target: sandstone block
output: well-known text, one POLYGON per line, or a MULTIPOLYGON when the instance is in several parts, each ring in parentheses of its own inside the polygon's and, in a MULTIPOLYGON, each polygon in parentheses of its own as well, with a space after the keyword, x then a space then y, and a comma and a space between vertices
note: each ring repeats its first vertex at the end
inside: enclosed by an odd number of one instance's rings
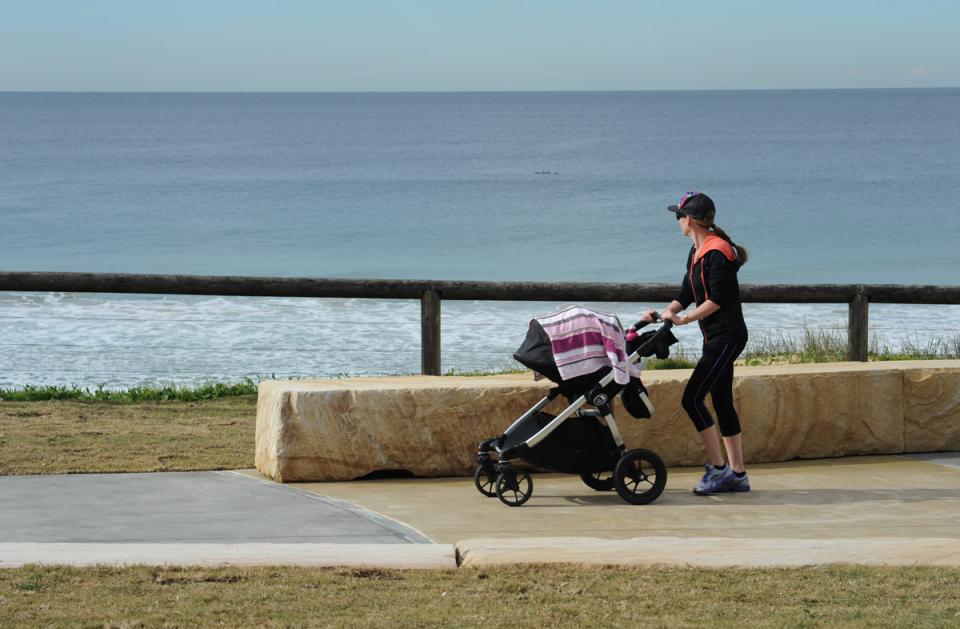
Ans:
MULTIPOLYGON (((478 442, 498 435, 543 396, 551 384, 526 374, 479 378, 415 376, 391 378, 364 378, 324 381, 264 381, 260 386, 257 415, 256 466, 261 472, 279 481, 345 480, 384 470, 406 470, 417 476, 471 475, 478 442)), ((738 368, 733 390, 743 429, 744 454, 747 462, 773 462, 793 459, 960 449, 960 360, 910 363, 850 363, 738 368)), ((615 402, 615 415, 628 448, 646 447, 658 453, 668 466, 701 464, 706 457, 700 440, 679 402, 690 374, 688 370, 646 372, 644 379, 658 414, 653 420, 635 420, 615 402)), ((565 403, 558 399, 546 410, 559 413, 565 403)))
POLYGON ((735 386, 744 432, 744 455, 747 460, 759 462, 782 461, 797 458, 819 458, 852 455, 895 453, 903 451, 903 425, 902 412, 903 374, 897 369, 853 370, 844 371, 828 370, 817 373, 793 373, 782 369, 771 373, 740 377, 735 386))
POLYGON ((548 385, 514 379, 413 376, 409 377, 311 382, 295 381, 264 381, 259 389, 255 464, 260 471, 278 481, 345 480, 384 470, 407 470, 417 476, 471 475, 477 446, 483 440, 501 434, 508 425, 543 396, 548 385))
POLYGON ((903 403, 905 452, 960 451, 960 369, 938 368, 924 368, 906 371, 904 378, 904 394, 903 403))
MULTIPOLYGON (((831 365, 814 371, 804 366, 739 368, 734 383, 734 398, 743 431, 744 458, 750 462, 769 462, 795 459, 898 452, 903 452, 902 377, 900 370, 883 367, 866 370, 858 367, 847 369, 831 365)), ((656 451, 668 465, 699 465, 705 461, 703 446, 680 402, 690 371, 650 372, 645 376, 658 412, 654 421, 637 422, 627 418, 619 422, 628 447, 645 447, 656 451)), ((706 404, 713 410, 709 396, 706 404)), ((618 419, 627 416, 620 412, 618 419)))

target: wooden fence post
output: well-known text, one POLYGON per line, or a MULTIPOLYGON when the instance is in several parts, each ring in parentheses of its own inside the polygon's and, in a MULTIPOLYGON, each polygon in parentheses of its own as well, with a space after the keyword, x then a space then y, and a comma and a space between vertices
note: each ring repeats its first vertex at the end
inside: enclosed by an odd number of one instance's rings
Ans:
POLYGON ((441 303, 439 290, 433 289, 425 289, 421 295, 421 372, 425 375, 441 375, 441 303))
POLYGON ((857 287, 856 293, 849 302, 848 311, 848 361, 866 362, 868 358, 868 327, 869 299, 862 285, 857 287))

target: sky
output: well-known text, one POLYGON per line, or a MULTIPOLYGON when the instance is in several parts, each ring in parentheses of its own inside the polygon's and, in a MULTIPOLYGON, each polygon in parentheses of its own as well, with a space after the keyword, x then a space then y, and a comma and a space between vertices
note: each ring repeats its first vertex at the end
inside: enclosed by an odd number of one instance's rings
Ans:
POLYGON ((960 3, 956 0, 805 0, 801 2, 758 1, 536 0, 380 0, 0 0, 0 91, 464 91, 774 89, 960 86, 960 3))

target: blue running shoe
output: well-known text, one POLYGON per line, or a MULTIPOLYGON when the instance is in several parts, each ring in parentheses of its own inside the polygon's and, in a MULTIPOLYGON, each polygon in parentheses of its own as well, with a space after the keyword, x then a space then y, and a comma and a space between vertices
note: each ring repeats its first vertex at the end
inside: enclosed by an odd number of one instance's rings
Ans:
POLYGON ((736 478, 732 470, 729 465, 724 466, 721 470, 708 463, 705 466, 706 472, 698 484, 694 487, 693 492, 698 495, 707 495, 731 490, 728 488, 736 478))
POLYGON ((734 474, 729 485, 718 491, 733 492, 750 492, 750 485, 748 476, 745 472, 741 478, 734 474))

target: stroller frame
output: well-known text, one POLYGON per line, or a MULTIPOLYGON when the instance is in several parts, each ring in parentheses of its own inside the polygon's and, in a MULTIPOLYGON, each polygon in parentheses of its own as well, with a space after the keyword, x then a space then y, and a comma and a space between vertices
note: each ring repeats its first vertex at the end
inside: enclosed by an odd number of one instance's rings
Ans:
MULTIPOLYGON (((628 451, 614 416, 611 398, 622 389, 622 385, 611 394, 608 388, 615 378, 611 370, 586 392, 578 396, 559 414, 521 443, 508 447, 502 447, 512 432, 539 413, 564 392, 561 385, 553 386, 544 397, 511 424, 500 437, 486 440, 480 444, 476 458, 478 465, 474 475, 476 487, 484 495, 497 497, 508 506, 521 506, 532 494, 532 478, 528 471, 515 468, 512 461, 523 459, 524 454, 541 443, 566 421, 573 417, 602 419, 621 457, 613 470, 613 479, 601 479, 598 474, 579 474, 586 484, 597 491, 616 489, 621 498, 633 504, 646 504, 656 499, 662 492, 666 482, 666 468, 659 456, 650 450, 638 449, 628 451), (637 493, 641 483, 651 484, 650 489, 637 493), (588 403, 597 408, 583 409, 588 403), (497 461, 493 460, 492 453, 496 453, 497 461)), ((627 357, 628 364, 632 365, 652 355, 672 328, 672 323, 666 321, 656 333, 627 357)), ((652 417, 655 411, 645 392, 640 393, 652 417)), ((638 329, 648 324, 641 322, 634 327, 638 329)))

